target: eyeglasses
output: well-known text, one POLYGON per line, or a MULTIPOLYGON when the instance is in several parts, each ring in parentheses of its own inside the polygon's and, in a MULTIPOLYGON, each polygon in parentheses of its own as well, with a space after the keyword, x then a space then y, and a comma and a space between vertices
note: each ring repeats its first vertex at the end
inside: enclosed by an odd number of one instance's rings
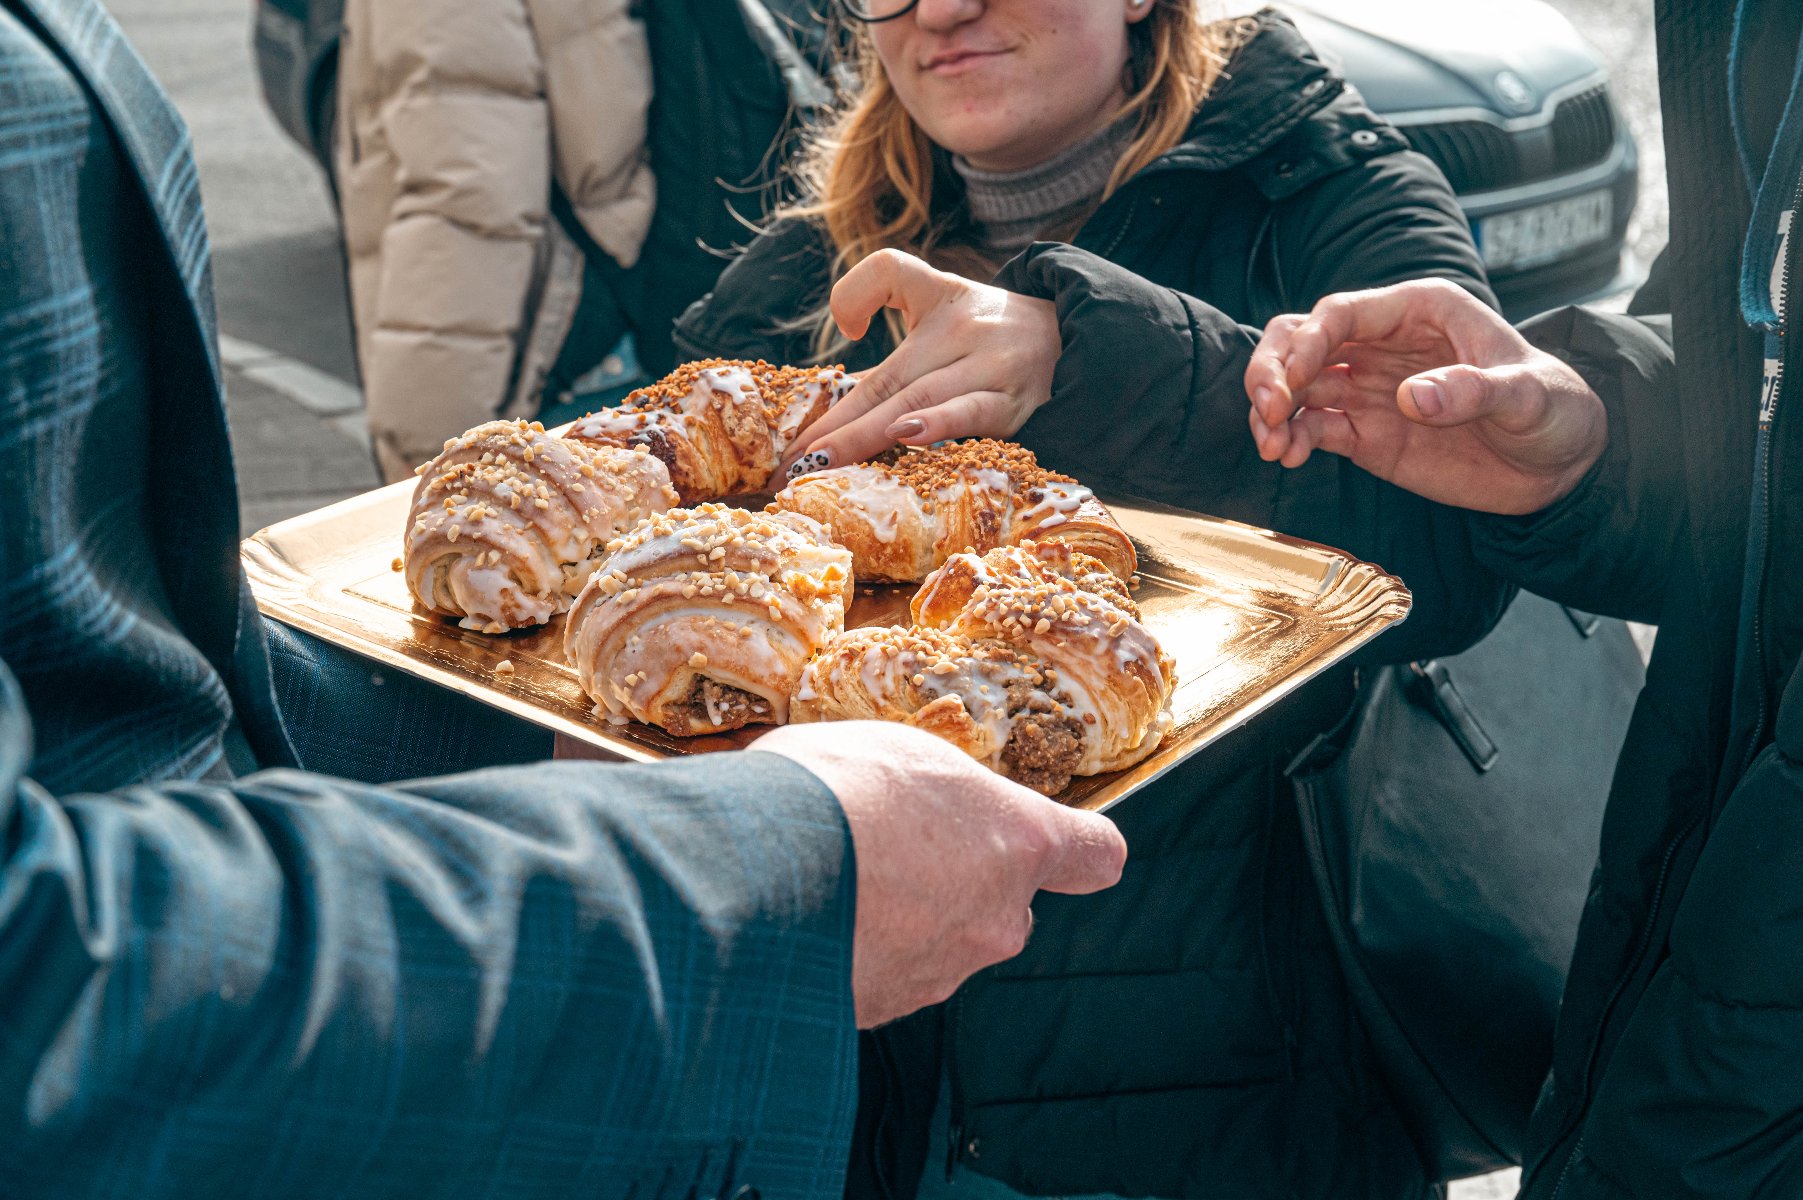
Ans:
POLYGON ((920 0, 838 0, 839 6, 848 17, 859 22, 869 24, 892 20, 910 13, 918 4, 920 0))

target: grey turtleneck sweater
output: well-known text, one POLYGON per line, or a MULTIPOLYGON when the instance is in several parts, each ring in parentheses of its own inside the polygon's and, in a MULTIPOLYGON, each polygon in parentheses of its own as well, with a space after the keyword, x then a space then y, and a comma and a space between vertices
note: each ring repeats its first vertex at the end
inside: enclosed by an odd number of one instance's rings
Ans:
POLYGON ((1110 175, 1134 133, 1135 122, 1129 118, 1104 129, 1041 164, 1020 171, 996 172, 981 170, 958 155, 951 162, 964 184, 967 206, 979 248, 1010 257, 1044 234, 1077 218, 1099 200, 1110 175))

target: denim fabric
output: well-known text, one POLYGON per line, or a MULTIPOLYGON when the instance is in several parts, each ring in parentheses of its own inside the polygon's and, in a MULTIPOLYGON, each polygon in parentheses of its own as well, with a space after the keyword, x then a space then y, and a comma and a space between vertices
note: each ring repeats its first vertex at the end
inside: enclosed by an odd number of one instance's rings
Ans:
POLYGON ((493 766, 541 761, 551 756, 553 735, 539 727, 266 618, 264 622, 277 701, 300 765, 304 770, 370 783, 429 776, 493 766))

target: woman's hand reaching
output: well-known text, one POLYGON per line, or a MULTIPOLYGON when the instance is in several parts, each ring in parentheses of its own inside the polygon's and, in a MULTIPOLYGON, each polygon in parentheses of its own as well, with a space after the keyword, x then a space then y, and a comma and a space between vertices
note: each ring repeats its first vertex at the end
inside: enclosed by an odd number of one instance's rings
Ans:
POLYGON ((954 437, 1011 437, 1049 397, 1054 368, 1062 348, 1054 305, 938 270, 916 257, 893 249, 871 254, 839 280, 831 293, 831 311, 840 330, 849 338, 863 337, 872 319, 887 307, 900 311, 909 334, 882 363, 862 374, 855 389, 800 435, 783 466, 784 477, 867 459, 898 443, 923 446, 954 437))

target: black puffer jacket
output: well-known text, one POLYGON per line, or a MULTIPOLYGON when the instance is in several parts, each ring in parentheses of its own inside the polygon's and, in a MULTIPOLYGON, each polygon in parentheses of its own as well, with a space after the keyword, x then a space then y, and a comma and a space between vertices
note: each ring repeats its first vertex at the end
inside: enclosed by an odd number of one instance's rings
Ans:
MULTIPOLYGON (((1776 211, 1755 222, 1728 110, 1732 5, 1663 0, 1655 10, 1670 189, 1669 324, 1569 310, 1536 323, 1533 338, 1583 371, 1609 407, 1610 443, 1601 462, 1575 494, 1533 519, 1477 522, 1488 561, 1556 599, 1659 624, 1658 640, 1613 784, 1597 867, 1559 1017, 1553 1074, 1536 1110, 1522 1194, 1535 1200, 1790 1200, 1803 1195, 1803 650, 1803 342, 1797 335, 1803 238, 1791 236, 1776 277, 1789 282, 1789 326, 1768 368, 1761 336, 1742 320, 1738 284, 1745 233, 1775 237, 1776 211)), ((1742 40, 1749 160, 1756 173, 1770 163, 1778 209, 1803 210, 1803 126, 1775 135, 1798 68, 1803 12, 1793 0, 1747 0, 1751 22, 1742 40)), ((1754 259, 1761 285, 1772 261, 1754 259)))
MULTIPOLYGON (((1417 1162, 1368 1068, 1310 886, 1282 765, 1342 711, 1350 695, 1344 674, 1319 681, 1114 812, 1132 847, 1123 883, 1098 898, 1041 897, 1027 953, 971 981, 943 1013, 943 1055, 952 1083, 955 1153, 970 1166, 1031 1193, 1110 1191, 1127 1195, 1402 1200, 1427 1193, 1417 1162)), ((1391 661, 1452 652, 1482 636, 1507 601, 1508 589, 1474 562, 1466 517, 1395 490, 1324 454, 1296 473, 1259 461, 1249 435, 1242 376, 1259 324, 1334 291, 1438 275, 1490 297, 1465 223, 1443 178, 1318 61, 1290 24, 1267 13, 1181 145, 1138 174, 1097 211, 1070 246, 1039 243, 1004 268, 1001 284, 1057 302, 1065 346, 1050 402, 1018 435, 1049 465, 1084 479, 1341 546, 1397 572, 1415 589, 1415 614, 1373 649, 1391 661)), ((826 254, 815 228, 788 223, 759 238, 677 328, 684 354, 806 358, 809 338, 773 328, 819 304, 827 289, 826 254)), ((938 1086, 937 1014, 875 1042, 883 1084, 864 1115, 889 1184, 918 1172, 923 1120, 938 1086)), ((872 366, 889 348, 880 332, 856 347, 851 366, 872 366)))

